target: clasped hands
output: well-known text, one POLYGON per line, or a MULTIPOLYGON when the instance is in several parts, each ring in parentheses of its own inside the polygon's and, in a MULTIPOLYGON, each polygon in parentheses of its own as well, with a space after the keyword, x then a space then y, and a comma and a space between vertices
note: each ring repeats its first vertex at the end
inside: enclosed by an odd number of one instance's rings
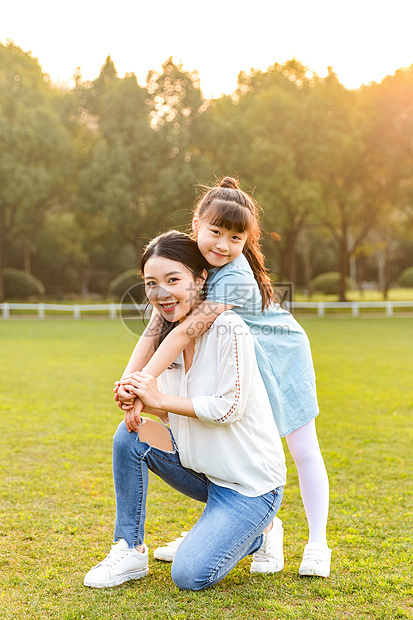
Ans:
MULTIPOLYGON (((140 413, 144 410, 151 414, 151 409, 162 410, 162 394, 159 390, 155 378, 147 373, 137 371, 124 377, 120 380, 115 382, 114 393, 114 398, 118 405, 125 413, 125 423, 129 431, 139 432, 141 421, 140 413)), ((164 416, 160 415, 160 410, 155 414, 162 419, 166 419, 166 412, 164 416)))

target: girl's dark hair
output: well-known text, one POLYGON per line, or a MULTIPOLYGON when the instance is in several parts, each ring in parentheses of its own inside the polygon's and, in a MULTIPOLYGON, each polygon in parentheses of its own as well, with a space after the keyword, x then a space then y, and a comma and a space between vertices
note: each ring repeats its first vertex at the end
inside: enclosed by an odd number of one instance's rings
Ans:
MULTIPOLYGON (((153 255, 173 260, 182 264, 192 273, 195 279, 201 276, 204 270, 210 267, 208 263, 199 250, 197 244, 189 235, 172 229, 171 231, 164 233, 153 239, 145 248, 141 258, 140 269, 143 276, 146 263, 153 255)), ((169 322, 159 315, 159 322, 156 326, 155 339, 155 348, 156 350, 169 333, 174 328, 180 323, 176 322, 169 322)))
POLYGON ((200 221, 207 220, 210 224, 241 232, 247 232, 247 238, 243 251, 250 265, 259 287, 262 298, 262 311, 274 301, 274 294, 269 275, 265 265, 260 243, 261 232, 259 224, 259 216, 257 203, 248 194, 241 190, 237 180, 227 176, 222 179, 217 187, 206 187, 203 195, 195 205, 195 213, 200 221))

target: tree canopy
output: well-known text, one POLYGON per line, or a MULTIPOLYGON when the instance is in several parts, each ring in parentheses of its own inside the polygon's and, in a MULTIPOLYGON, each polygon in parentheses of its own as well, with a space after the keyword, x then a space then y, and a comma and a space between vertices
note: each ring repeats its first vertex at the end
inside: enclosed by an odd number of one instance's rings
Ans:
MULTIPOLYGON (((219 175, 238 175, 244 190, 251 192, 262 208, 263 249, 275 280, 288 280, 311 292, 311 279, 323 272, 340 271, 340 297, 344 299, 348 275, 379 282, 385 296, 391 281, 413 262, 413 66, 355 91, 345 89, 331 68, 326 78, 320 78, 295 59, 282 64, 275 63, 265 71, 240 72, 236 92, 211 100, 204 99, 197 74, 167 58, 160 71, 150 71, 145 85, 140 85, 133 73, 120 78, 111 57, 107 58, 97 79, 87 83, 77 71, 74 88, 63 90, 52 85, 37 61, 14 44, 0 45, 0 275, 4 267, 23 268, 43 280, 48 295, 95 292, 105 294, 110 281, 122 272, 137 266, 142 248, 151 237, 171 227, 187 230, 199 185, 213 183, 219 175)), ((0 277, 0 300, 3 294, 0 277)))

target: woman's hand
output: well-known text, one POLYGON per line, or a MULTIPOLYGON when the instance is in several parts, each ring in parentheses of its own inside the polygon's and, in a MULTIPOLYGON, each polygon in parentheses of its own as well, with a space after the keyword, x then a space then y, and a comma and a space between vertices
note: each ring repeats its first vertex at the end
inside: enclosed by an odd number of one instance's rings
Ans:
POLYGON ((120 386, 134 395, 139 397, 146 406, 156 409, 163 409, 162 404, 162 394, 159 390, 157 384, 156 379, 152 376, 146 373, 140 372, 136 372, 128 377, 121 378, 120 386))

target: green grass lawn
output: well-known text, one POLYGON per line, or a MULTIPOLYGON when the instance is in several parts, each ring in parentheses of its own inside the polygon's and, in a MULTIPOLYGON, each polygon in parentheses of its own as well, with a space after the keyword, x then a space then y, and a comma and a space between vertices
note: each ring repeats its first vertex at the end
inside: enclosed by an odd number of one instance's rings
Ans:
MULTIPOLYGON (((170 577, 170 565, 150 560, 150 577, 109 590, 91 590, 82 585, 84 573, 109 552, 114 521, 114 498, 111 469, 111 440, 121 416, 112 400, 112 382, 120 376, 136 340, 119 321, 47 321, 21 320, 0 322, 1 501, 0 536, 0 618, 25 620, 30 619, 88 620, 141 619, 155 620, 248 619, 290 620, 301 619, 374 619, 413 618, 412 593, 412 491, 411 487, 413 387, 413 319, 310 319, 302 322, 310 337, 316 366, 321 413, 316 424, 331 483, 331 503, 328 540, 333 551, 331 578, 299 578, 298 568, 306 538, 306 525, 294 466, 288 454, 288 481, 280 514, 285 526, 285 569, 276 575, 250 575, 247 557, 216 587, 198 593, 178 591, 170 577)), ((151 554, 156 546, 175 537, 195 523, 203 506, 178 494, 153 476, 150 485, 146 540, 151 554)))

